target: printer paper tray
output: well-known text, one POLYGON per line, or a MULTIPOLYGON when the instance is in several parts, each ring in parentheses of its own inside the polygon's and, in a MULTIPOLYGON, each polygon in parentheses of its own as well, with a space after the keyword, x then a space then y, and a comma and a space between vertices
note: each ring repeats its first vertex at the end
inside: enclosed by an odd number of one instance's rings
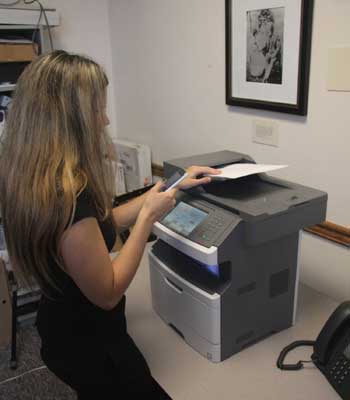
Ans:
POLYGON ((216 294, 211 295, 194 286, 178 276, 157 258, 150 249, 149 253, 151 282, 152 290, 152 302, 157 311, 167 323, 171 323, 181 332, 186 330, 187 326, 200 336, 213 344, 219 344, 221 339, 220 336, 220 296, 216 294))

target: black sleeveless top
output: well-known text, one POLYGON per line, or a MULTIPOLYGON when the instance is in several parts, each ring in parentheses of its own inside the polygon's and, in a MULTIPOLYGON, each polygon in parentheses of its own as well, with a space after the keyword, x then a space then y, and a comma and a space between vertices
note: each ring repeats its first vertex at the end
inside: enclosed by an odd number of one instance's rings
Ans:
MULTIPOLYGON (((63 293, 47 288, 50 297, 43 294, 41 299, 37 317, 37 326, 42 342, 42 351, 47 354, 76 354, 97 351, 102 347, 109 348, 117 345, 119 337, 126 333, 125 307, 125 295, 119 302, 114 309, 106 311, 90 302, 84 295, 72 279, 54 263, 50 262, 50 266, 63 293)), ((89 192, 85 190, 77 197, 77 204, 73 224, 85 218, 91 217, 96 218, 100 228, 108 250, 112 249, 116 239, 116 231, 111 219, 100 221, 89 192)))

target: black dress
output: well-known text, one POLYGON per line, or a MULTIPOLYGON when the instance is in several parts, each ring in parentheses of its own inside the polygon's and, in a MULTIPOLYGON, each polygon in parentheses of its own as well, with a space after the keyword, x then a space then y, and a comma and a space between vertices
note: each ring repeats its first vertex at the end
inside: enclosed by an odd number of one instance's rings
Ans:
MULTIPOLYGON (((48 295, 43 295, 40 304, 37 319, 37 326, 42 343, 41 352, 42 359, 50 370, 63 381, 77 391, 79 399, 130 399, 145 395, 152 399, 171 399, 152 377, 148 366, 144 358, 127 332, 125 313, 125 295, 113 310, 107 311, 102 309, 90 302, 83 294, 71 278, 51 261, 50 266, 54 271, 62 293, 47 288, 48 295)), ((77 205, 73 223, 89 217, 96 217, 108 250, 111 251, 116 239, 116 232, 111 220, 99 221, 95 207, 87 190, 84 190, 77 199, 77 205)))

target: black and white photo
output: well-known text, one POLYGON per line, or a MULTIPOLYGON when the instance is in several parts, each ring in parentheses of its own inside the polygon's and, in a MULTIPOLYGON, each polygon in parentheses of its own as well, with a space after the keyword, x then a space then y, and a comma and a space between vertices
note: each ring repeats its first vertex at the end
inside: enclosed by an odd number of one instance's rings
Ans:
POLYGON ((247 11, 247 54, 246 75, 247 81, 254 82, 258 82, 270 84, 282 84, 283 68, 283 39, 284 17, 284 7, 256 10, 247 11))
POLYGON ((226 104, 233 106, 247 107, 303 115, 307 115, 309 76, 310 67, 311 47, 313 0, 226 0, 226 104))

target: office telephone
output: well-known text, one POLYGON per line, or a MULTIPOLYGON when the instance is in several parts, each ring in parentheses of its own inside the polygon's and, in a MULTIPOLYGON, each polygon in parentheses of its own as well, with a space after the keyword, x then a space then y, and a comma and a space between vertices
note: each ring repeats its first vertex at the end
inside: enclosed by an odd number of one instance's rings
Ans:
POLYGON ((313 352, 311 359, 314 364, 323 374, 342 399, 346 400, 350 400, 350 300, 339 305, 327 321, 315 341, 311 341, 307 340, 294 342, 283 349, 277 361, 277 367, 283 370, 299 370, 303 368, 303 361, 293 364, 284 364, 283 362, 287 354, 292 350, 300 346, 313 346, 313 352))

